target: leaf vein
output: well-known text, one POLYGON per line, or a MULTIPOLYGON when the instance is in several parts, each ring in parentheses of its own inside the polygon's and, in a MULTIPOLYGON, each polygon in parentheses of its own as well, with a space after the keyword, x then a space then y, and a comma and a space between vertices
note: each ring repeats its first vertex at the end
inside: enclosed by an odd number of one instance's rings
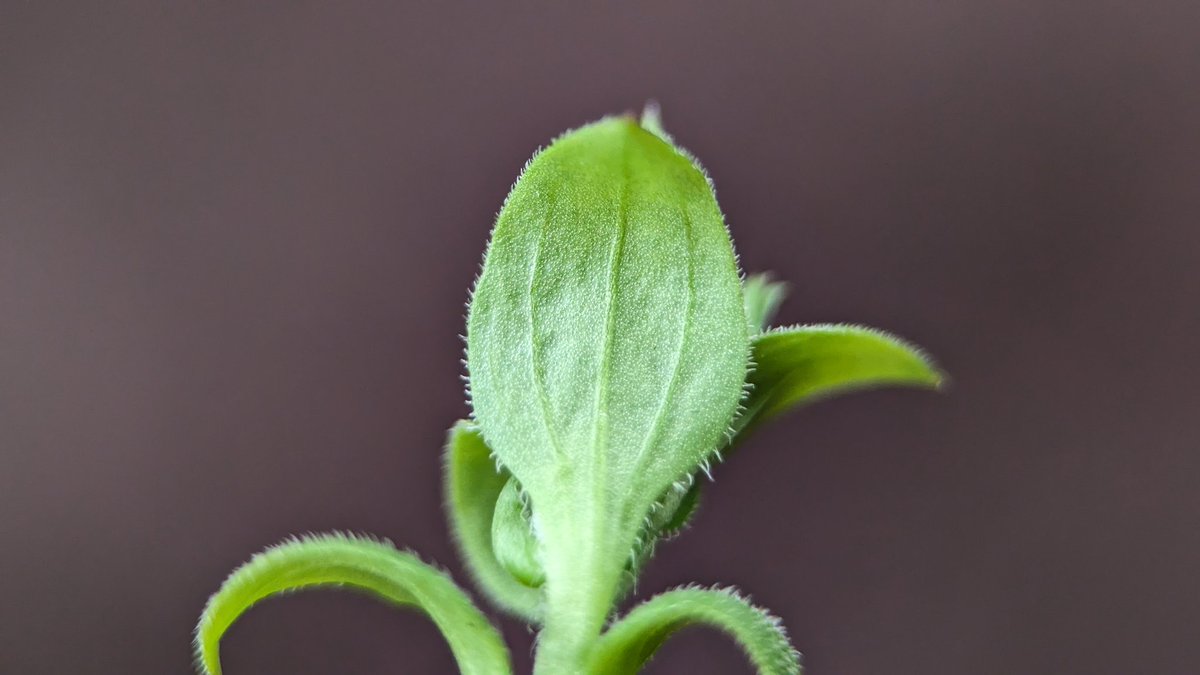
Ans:
POLYGON ((565 454, 555 426, 552 421, 549 399, 545 390, 545 374, 539 366, 541 362, 538 343, 535 333, 537 322, 534 298, 534 292, 542 268, 539 264, 546 234, 557 202, 557 192, 553 192, 547 199, 548 206, 540 227, 531 264, 530 280, 526 295, 528 302, 530 363, 533 384, 540 403, 543 423, 554 454, 560 460, 565 459, 565 454))
POLYGON ((611 376, 611 355, 616 315, 616 297, 627 232, 630 184, 630 174, 628 160, 628 145, 621 150, 622 170, 622 185, 618 206, 618 231, 610 257, 605 330, 603 339, 596 398, 596 415, 593 434, 593 447, 595 460, 592 484, 600 491, 604 491, 602 481, 607 463, 607 450, 601 446, 607 435, 607 414, 609 381, 611 376))

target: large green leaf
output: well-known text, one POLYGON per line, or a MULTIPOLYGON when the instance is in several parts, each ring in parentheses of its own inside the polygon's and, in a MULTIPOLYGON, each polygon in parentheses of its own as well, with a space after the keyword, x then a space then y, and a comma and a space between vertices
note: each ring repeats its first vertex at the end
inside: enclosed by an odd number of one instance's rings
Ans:
MULTIPOLYGON (((497 558, 494 546, 495 512, 498 500, 510 476, 506 471, 498 470, 490 450, 476 429, 468 423, 460 421, 449 431, 446 450, 445 480, 446 506, 452 532, 468 570, 476 583, 493 602, 503 609, 531 623, 540 622, 542 598, 540 590, 517 579, 497 558)), ((531 537, 527 525, 519 529, 506 530, 505 535, 519 539, 531 537)))
POLYGON ((749 378, 752 388, 745 404, 746 410, 734 425, 740 434, 789 409, 843 392, 883 386, 901 386, 935 388, 941 386, 944 376, 921 350, 883 331, 850 325, 814 325, 771 330, 755 337, 752 342, 755 367, 749 378))
POLYGON ((707 626, 724 631, 736 640, 761 675, 795 675, 800 672, 799 654, 794 650, 780 622, 765 611, 754 606, 731 589, 682 588, 663 593, 634 608, 628 615, 613 625, 602 637, 592 653, 589 671, 590 675, 635 675, 673 633, 690 626, 707 626))
POLYGON ((343 587, 367 593, 393 604, 417 608, 427 614, 439 627, 464 675, 505 675, 511 672, 509 654, 498 633, 449 577, 409 554, 398 551, 388 543, 338 534, 329 534, 293 540, 259 553, 232 574, 207 604, 196 630, 196 658, 198 669, 206 675, 220 675, 219 641, 228 628, 247 610, 257 602, 273 595, 308 587, 343 587))
MULTIPOLYGON (((601 628, 646 512, 671 484, 700 465, 722 442, 741 394, 748 354, 747 329, 739 278, 731 243, 708 180, 692 161, 630 118, 609 118, 563 136, 530 162, 501 211, 468 314, 468 366, 474 415, 485 439, 532 500, 534 526, 543 547, 547 598, 561 624, 579 632, 567 641, 577 650, 601 628)), ((549 624, 545 644, 562 644, 549 624)))

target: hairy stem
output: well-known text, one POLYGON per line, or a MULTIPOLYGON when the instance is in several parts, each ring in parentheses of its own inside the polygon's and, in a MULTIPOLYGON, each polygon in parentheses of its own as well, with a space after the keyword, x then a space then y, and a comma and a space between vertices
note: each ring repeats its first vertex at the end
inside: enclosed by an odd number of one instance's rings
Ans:
POLYGON ((545 627, 539 636, 534 675, 559 675, 584 672, 591 649, 600 636, 618 589, 629 547, 624 545, 620 530, 611 527, 611 519, 603 517, 603 510, 586 507, 567 511, 555 521, 538 523, 545 559, 546 583, 545 627))

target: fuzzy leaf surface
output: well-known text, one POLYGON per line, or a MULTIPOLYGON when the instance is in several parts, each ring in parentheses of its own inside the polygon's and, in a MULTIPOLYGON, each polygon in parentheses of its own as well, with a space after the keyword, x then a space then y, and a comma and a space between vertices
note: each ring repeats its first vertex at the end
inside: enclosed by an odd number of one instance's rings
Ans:
POLYGON ((545 582, 544 570, 539 559, 538 544, 534 536, 527 508, 520 496, 520 489, 515 480, 510 478, 497 500, 492 526, 492 541, 497 560, 521 583, 531 588, 540 588, 545 582))
POLYGON ((754 606, 731 589, 681 588, 662 593, 636 607, 609 629, 597 644, 591 660, 589 673, 593 675, 634 675, 650 660, 661 645, 675 632, 693 626, 704 626, 719 629, 734 638, 761 675, 797 675, 800 671, 799 655, 792 646, 779 621, 765 611, 754 606))
POLYGON ((283 543, 258 554, 234 572, 208 601, 196 630, 196 659, 199 670, 206 675, 220 675, 219 642, 224 633, 245 611, 258 602, 273 595, 310 587, 342 587, 366 593, 392 604, 416 608, 428 615, 442 632, 462 672, 467 675, 505 675, 511 673, 509 653, 495 629, 448 576, 411 555, 379 541, 338 534, 307 537, 283 543))
POLYGON ((467 358, 474 415, 486 440, 529 495, 546 568, 548 602, 564 611, 561 622, 585 634, 599 630, 646 512, 667 487, 703 462, 720 445, 741 394, 748 354, 747 330, 739 277, 730 239, 708 180, 692 161, 629 118, 610 118, 566 134, 531 161, 501 210, 468 315, 467 358))
POLYGON ((749 378, 753 388, 746 402, 746 411, 735 425, 739 433, 795 407, 848 391, 887 386, 937 388, 943 383, 943 375, 921 350, 888 333, 874 329, 847 325, 814 325, 772 330, 754 337, 752 342, 755 367, 749 378))
POLYGON ((498 471, 489 448, 478 431, 467 422, 459 421, 448 433, 445 469, 446 508, 452 532, 468 570, 476 584, 499 607, 531 623, 539 623, 542 598, 539 590, 523 583, 512 575, 498 560, 493 544, 494 515, 499 497, 510 477, 506 471, 498 471))

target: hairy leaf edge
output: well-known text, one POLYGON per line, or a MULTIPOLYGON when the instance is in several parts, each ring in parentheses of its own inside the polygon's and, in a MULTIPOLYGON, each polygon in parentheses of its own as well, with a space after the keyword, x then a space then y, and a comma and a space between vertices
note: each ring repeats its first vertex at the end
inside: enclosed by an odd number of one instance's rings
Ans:
POLYGON ((197 671, 206 675, 221 675, 219 642, 226 632, 247 611, 266 598, 307 588, 351 588, 396 605, 418 608, 438 625, 464 675, 507 675, 512 672, 509 653, 498 632, 446 573, 422 561, 414 554, 398 550, 389 542, 371 537, 335 532, 292 537, 257 554, 234 571, 208 600, 195 630, 194 654, 197 671))
POLYGON ((691 626, 706 626, 718 629, 730 635, 762 675, 798 675, 801 670, 799 652, 794 649, 780 620, 765 610, 754 605, 733 587, 703 587, 691 585, 667 591, 652 598, 631 610, 626 616, 614 623, 598 642, 592 654, 591 665, 593 675, 633 675, 652 658, 659 647, 676 632, 691 626))

